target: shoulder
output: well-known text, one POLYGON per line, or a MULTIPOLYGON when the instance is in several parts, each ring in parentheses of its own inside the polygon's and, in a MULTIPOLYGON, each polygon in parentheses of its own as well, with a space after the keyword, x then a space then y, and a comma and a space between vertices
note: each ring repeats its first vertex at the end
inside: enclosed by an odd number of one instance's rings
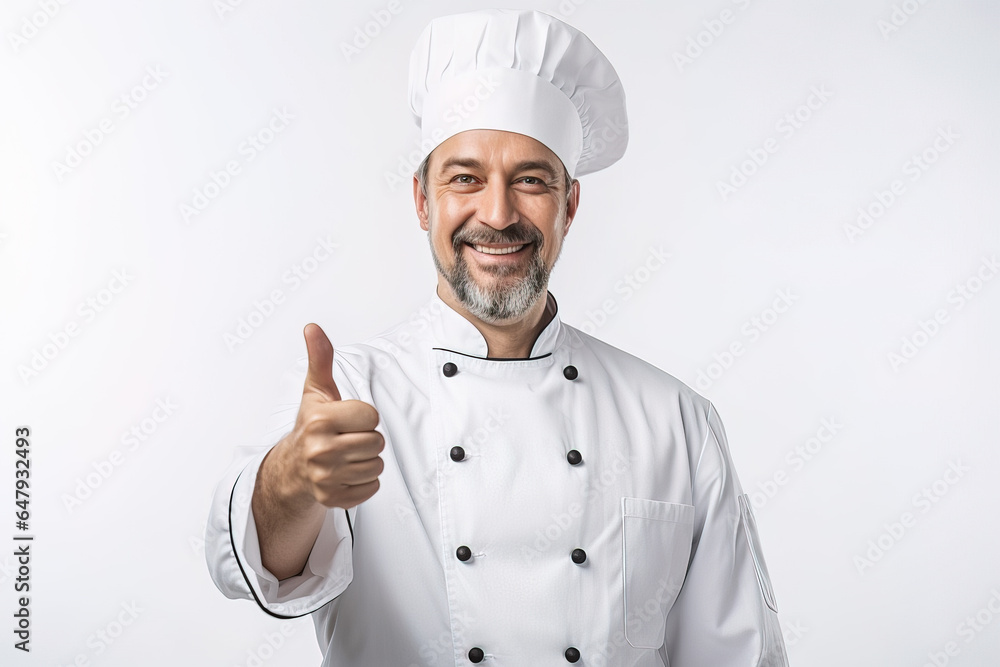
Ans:
POLYGON ((374 375, 383 372, 419 366, 424 358, 424 353, 431 347, 430 342, 431 338, 429 320, 424 308, 413 313, 406 319, 360 342, 341 345, 335 345, 335 362, 343 372, 357 382, 369 383, 374 375))
POLYGON ((678 378, 654 365, 636 356, 569 325, 562 324, 567 331, 567 344, 572 348, 587 351, 605 370, 618 374, 626 374, 646 383, 651 383, 664 389, 669 389, 692 401, 708 404, 708 400, 678 378))
POLYGON ((660 404, 669 403, 675 404, 690 416, 700 415, 702 419, 707 421, 713 408, 710 401, 675 376, 636 356, 571 326, 563 324, 567 337, 567 344, 579 354, 589 354, 592 360, 603 372, 643 399, 654 400, 660 404))

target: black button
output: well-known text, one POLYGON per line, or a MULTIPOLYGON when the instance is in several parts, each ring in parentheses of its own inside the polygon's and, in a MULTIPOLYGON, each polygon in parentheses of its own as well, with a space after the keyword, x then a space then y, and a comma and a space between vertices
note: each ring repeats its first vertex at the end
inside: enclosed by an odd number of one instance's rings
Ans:
POLYGON ((456 446, 450 449, 450 457, 453 461, 458 462, 464 460, 465 456, 465 450, 460 446, 456 446))
POLYGON ((472 556, 471 550, 468 546, 462 545, 456 551, 456 556, 459 560, 464 562, 469 560, 472 556))
POLYGON ((484 652, 481 648, 477 647, 473 647, 468 653, 469 660, 473 663, 477 663, 482 662, 485 656, 484 652))
POLYGON ((574 563, 579 564, 584 563, 587 559, 587 555, 584 549, 577 548, 572 551, 571 556, 574 563))
POLYGON ((443 373, 446 377, 450 377, 454 376, 457 372, 457 365, 451 362, 448 362, 443 365, 443 373))
POLYGON ((577 648, 573 647, 568 647, 565 652, 564 655, 567 661, 571 663, 575 663, 579 661, 580 657, 581 657, 580 652, 577 648))
POLYGON ((578 371, 576 367, 572 365, 569 365, 564 368, 563 373, 565 378, 569 380, 573 380, 577 379, 578 375, 578 371))
POLYGON ((567 460, 570 465, 579 465, 583 459, 581 453, 574 449, 567 452, 567 460))

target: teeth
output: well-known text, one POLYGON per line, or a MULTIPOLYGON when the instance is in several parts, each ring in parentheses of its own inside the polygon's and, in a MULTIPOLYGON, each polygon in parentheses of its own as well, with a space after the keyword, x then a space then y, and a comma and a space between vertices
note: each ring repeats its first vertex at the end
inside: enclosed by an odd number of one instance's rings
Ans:
POLYGON ((493 254, 497 255, 508 254, 519 251, 527 244, 503 248, 494 248, 486 246, 473 244, 473 246, 477 251, 488 254, 493 254))

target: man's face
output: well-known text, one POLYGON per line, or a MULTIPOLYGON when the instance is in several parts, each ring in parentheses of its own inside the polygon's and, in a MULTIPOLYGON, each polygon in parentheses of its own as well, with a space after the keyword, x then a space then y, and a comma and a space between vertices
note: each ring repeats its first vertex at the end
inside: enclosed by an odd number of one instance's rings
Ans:
POLYGON ((421 227, 427 231, 435 265, 458 301, 480 320, 493 323, 515 320, 523 316, 545 292, 549 277, 577 208, 579 187, 575 180, 567 193, 564 168, 558 157, 542 143, 525 135, 495 130, 470 130, 455 135, 436 147, 428 160, 426 196, 414 178, 414 196, 421 227))

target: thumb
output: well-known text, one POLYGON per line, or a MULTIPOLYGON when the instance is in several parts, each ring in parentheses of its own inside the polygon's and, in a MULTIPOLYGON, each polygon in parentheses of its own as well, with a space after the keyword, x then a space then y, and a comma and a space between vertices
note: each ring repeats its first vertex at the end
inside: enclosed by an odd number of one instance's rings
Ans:
POLYGON ((304 391, 312 390, 321 393, 330 400, 341 400, 341 396, 333 378, 332 370, 334 354, 334 349, 328 337, 319 325, 310 322, 304 329, 304 335, 306 343, 308 359, 308 369, 306 377, 304 391))

